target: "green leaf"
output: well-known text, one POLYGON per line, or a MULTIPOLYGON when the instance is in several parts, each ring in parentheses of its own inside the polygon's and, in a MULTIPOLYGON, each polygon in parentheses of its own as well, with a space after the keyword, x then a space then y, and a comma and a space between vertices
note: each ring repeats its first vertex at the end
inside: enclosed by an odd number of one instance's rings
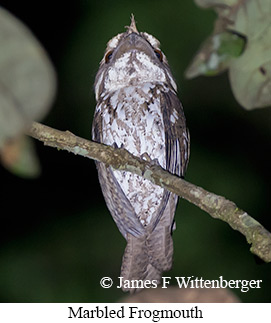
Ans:
POLYGON ((48 111, 52 103, 56 89, 56 78, 55 73, 49 58, 40 44, 25 25, 7 11, 0 7, 0 107, 0 149, 3 148, 7 140, 14 137, 23 132, 28 125, 34 120, 42 119, 48 111))
POLYGON ((242 35, 238 34, 228 31, 216 34, 215 34, 208 38, 203 44, 200 50, 193 60, 191 64, 187 70, 186 69, 185 76, 188 78, 192 78, 200 75, 211 76, 216 75, 224 71, 229 65, 231 58, 240 56, 244 49, 246 41, 242 35))
POLYGON ((241 6, 236 14, 235 29, 247 35, 248 41, 244 54, 237 59, 233 60, 229 68, 229 74, 232 90, 238 102, 247 109, 259 108, 264 107, 271 106, 271 17, 271 1, 263 0, 256 0, 252 1, 247 1, 245 5, 241 6))
POLYGON ((271 106, 271 4, 271 0, 194 0, 198 5, 205 8, 212 7, 218 14, 213 33, 203 44, 201 48, 188 68, 186 72, 186 77, 191 78, 201 75, 215 75, 229 68, 229 74, 232 90, 238 102, 246 109, 251 109, 271 106))

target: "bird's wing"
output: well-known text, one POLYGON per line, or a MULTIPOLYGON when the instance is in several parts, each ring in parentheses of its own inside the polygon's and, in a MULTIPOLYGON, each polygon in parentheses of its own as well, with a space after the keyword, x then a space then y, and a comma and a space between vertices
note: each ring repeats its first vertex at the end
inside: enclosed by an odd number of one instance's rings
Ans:
MULTIPOLYGON (((180 101, 179 100, 174 92, 169 91, 167 92, 161 93, 161 105, 163 113, 163 118, 165 130, 166 158, 166 169, 171 173, 179 176, 183 176, 187 166, 189 154, 189 136, 185 124, 185 119, 180 101)), ((152 229, 151 233, 147 238, 148 253, 151 265, 158 270, 162 272, 170 269, 172 264, 173 249, 172 230, 175 229, 174 218, 178 196, 170 192, 165 189, 159 209, 152 224, 152 229)))
POLYGON ((185 117, 181 103, 176 95, 172 90, 167 92, 163 93, 162 97, 163 115, 164 123, 165 127, 166 141, 166 160, 167 170, 172 173, 183 177, 187 167, 189 156, 189 135, 188 130, 186 127, 185 117))
MULTIPOLYGON (((185 124, 185 117, 181 103, 176 95, 173 91, 169 90, 168 92, 161 92, 161 108, 163 112, 163 118, 165 130, 166 160, 166 170, 173 174, 183 177, 187 167, 189 156, 189 134, 185 124)), ((163 216, 163 226, 171 227, 173 223, 174 219, 175 208, 177 203, 178 197, 165 189, 163 196, 157 215, 153 220, 152 227, 153 231, 163 216)))

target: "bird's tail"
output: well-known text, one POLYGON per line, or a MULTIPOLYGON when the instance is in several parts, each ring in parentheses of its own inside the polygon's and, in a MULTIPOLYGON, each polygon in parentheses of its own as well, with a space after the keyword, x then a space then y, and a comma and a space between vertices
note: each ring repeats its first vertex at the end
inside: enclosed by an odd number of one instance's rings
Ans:
POLYGON ((127 245, 123 257, 121 271, 121 275, 123 283, 122 287, 123 291, 129 291, 132 293, 146 287, 146 288, 155 287, 160 283, 161 276, 164 271, 169 271, 172 265, 173 245, 171 234, 169 228, 162 227, 158 227, 150 234, 143 237, 135 237, 130 234, 127 237, 127 245))

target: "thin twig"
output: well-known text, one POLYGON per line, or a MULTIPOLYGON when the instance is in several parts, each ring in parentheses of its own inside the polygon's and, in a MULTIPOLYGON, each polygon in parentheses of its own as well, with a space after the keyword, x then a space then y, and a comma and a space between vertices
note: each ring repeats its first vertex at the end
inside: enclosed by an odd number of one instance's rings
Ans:
POLYGON ((244 211, 238 208, 236 204, 224 198, 186 181, 177 176, 171 174, 157 165, 151 163, 134 156, 124 149, 120 149, 93 142, 76 136, 68 131, 60 131, 38 123, 34 122, 28 132, 29 135, 38 140, 42 141, 46 145, 67 151, 102 162, 109 165, 115 169, 128 171, 139 175, 187 200, 208 213, 214 218, 227 222, 233 229, 238 231, 246 237, 247 242, 251 244, 250 251, 266 262, 271 262, 271 233, 266 230, 263 226, 244 211))

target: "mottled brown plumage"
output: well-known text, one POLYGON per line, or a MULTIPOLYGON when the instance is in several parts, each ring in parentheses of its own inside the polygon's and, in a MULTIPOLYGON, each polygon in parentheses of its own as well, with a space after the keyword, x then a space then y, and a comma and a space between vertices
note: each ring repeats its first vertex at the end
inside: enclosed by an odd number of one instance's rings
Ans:
MULTIPOLYGON (((187 166, 189 155, 189 137, 182 106, 176 95, 177 88, 165 57, 161 51, 159 41, 147 33, 138 33, 133 16, 130 24, 125 33, 117 35, 108 42, 106 51, 95 80, 95 91, 97 103, 93 124, 92 133, 93 140, 117 147, 124 147, 134 155, 153 160, 172 173, 183 177, 187 166)), ((105 200, 109 210, 119 229, 127 242, 121 270, 121 275, 124 281, 141 280, 144 284, 145 280, 154 280, 158 283, 163 272, 171 269, 173 252, 172 231, 174 227, 174 215, 178 197, 164 189, 153 184, 149 181, 129 172, 117 171, 101 163, 97 163, 99 179, 105 200)), ((127 283, 122 290, 135 291, 135 287, 127 283)))

